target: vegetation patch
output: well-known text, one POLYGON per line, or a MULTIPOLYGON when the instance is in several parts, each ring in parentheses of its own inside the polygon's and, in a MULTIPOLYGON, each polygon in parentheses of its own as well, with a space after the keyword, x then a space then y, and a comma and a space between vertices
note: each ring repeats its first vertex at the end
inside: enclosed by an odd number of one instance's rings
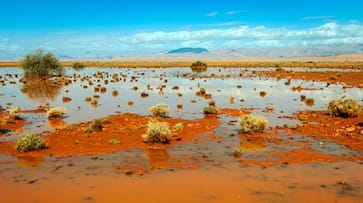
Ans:
POLYGON ((239 121, 241 128, 241 132, 246 133, 254 133, 263 132, 266 127, 268 123, 268 121, 266 118, 259 116, 248 114, 250 115, 244 115, 240 116, 239 121))
POLYGON ((72 67, 73 69, 77 71, 81 70, 86 67, 85 64, 84 64, 80 62, 75 62, 72 67))
POLYGON ((167 116, 169 114, 170 110, 168 104, 164 103, 159 103, 149 108, 148 111, 152 113, 155 116, 167 116))
POLYGON ((85 132, 89 133, 102 131, 103 127, 103 123, 101 121, 97 120, 95 121, 90 124, 89 125, 85 130, 85 132))
POLYGON ((65 115, 66 113, 67 115, 67 109, 64 107, 53 107, 55 108, 50 108, 46 113, 47 117, 50 118, 61 117, 65 115))
POLYGON ((25 55, 22 61, 22 65, 25 77, 26 76, 34 76, 39 77, 64 75, 65 71, 58 61, 58 59, 50 52, 45 53, 42 49, 38 49, 26 55, 25 55))
POLYGON ((168 123, 164 122, 160 122, 155 119, 151 118, 147 125, 147 133, 142 135, 142 140, 143 138, 144 142, 153 143, 169 143, 171 136, 171 131, 170 131, 168 123))
POLYGON ((28 134, 25 136, 20 138, 16 141, 15 148, 17 151, 24 152, 32 151, 37 150, 41 150, 46 148, 46 145, 44 139, 38 134, 28 134))
POLYGON ((333 100, 329 102, 328 111, 330 115, 337 117, 342 117, 346 118, 353 117, 357 117, 359 114, 361 110, 361 108, 356 99, 346 98, 347 99, 342 98, 341 99, 335 100, 333 100))
POLYGON ((200 73, 198 72, 203 72, 207 71, 207 64, 203 62, 199 61, 195 61, 197 62, 194 62, 191 64, 191 68, 193 72, 200 73))

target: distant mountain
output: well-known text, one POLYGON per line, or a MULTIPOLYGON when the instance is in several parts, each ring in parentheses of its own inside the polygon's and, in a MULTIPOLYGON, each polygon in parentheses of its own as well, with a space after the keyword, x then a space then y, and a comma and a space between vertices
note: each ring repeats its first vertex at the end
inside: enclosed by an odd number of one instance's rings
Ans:
POLYGON ((180 48, 168 51, 167 53, 170 54, 188 53, 199 53, 208 52, 208 50, 203 48, 199 48, 183 47, 185 48, 180 48))

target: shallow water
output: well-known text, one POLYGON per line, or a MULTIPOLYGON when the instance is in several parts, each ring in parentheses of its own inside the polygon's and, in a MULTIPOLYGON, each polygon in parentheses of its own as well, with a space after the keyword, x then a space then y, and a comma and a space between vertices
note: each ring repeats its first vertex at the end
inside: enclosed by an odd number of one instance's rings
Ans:
MULTIPOLYGON (((18 68, 0 68, 0 76, 6 80, 6 84, 0 88, 0 103, 2 107, 20 106, 25 110, 35 109, 40 105, 48 105, 52 107, 64 106, 68 109, 68 113, 64 120, 68 124, 92 120, 119 112, 128 112, 143 115, 149 115, 148 108, 159 102, 163 102, 169 104, 171 111, 169 116, 187 119, 194 119, 203 117, 202 108, 207 105, 207 100, 195 94, 203 86, 216 102, 218 108, 255 108, 254 113, 267 117, 271 126, 293 125, 298 122, 281 118, 290 115, 299 110, 317 110, 326 109, 329 100, 345 96, 357 98, 363 98, 363 91, 356 88, 343 89, 339 84, 326 87, 326 83, 297 80, 291 80, 291 85, 285 85, 286 79, 265 78, 253 77, 252 71, 244 68, 210 68, 206 72, 195 74, 188 68, 133 69, 115 68, 93 68, 86 68, 80 71, 76 71, 67 68, 66 74, 73 83, 66 86, 53 86, 45 87, 42 83, 34 85, 29 84, 25 85, 18 81, 22 76, 22 70, 18 68), (92 97, 99 94, 98 105, 94 106, 84 101, 86 97, 92 97), (310 107, 300 100, 301 95, 314 99, 314 105, 310 107), (265 106, 274 106, 274 113, 264 113, 265 106), (106 93, 95 92, 95 86, 106 87, 106 93), (315 89, 298 91, 291 89, 298 86, 315 89), (73 100, 68 103, 63 103, 62 97, 68 97, 73 100), (119 81, 111 82, 113 74, 117 74, 119 81), (143 98, 139 95, 143 92, 147 93, 148 97, 143 98), (118 91, 118 96, 112 96, 113 89, 118 91), (162 92, 157 88, 161 85, 166 85, 162 92), (182 104, 184 109, 178 109, 176 104, 182 104), (260 96, 261 91, 265 92, 267 96, 260 96), (98 72, 102 73, 97 77, 93 76, 98 72), (133 101, 133 105, 128 105, 129 101, 133 101), (212 78, 202 77, 212 75, 212 78), (94 84, 89 86, 89 80, 94 84), (237 85, 242 85, 242 88, 237 88, 237 85), (137 87, 136 92, 132 87, 137 87), (172 87, 178 87, 177 91, 172 87), (11 84, 10 80, 16 82, 11 84), (104 84, 107 79, 108 84, 104 84), (26 86, 27 91, 23 91, 26 86)), ((33 123, 24 127, 22 134, 32 132, 36 133, 53 130, 44 114, 27 114, 23 113, 22 118, 33 123)), ((2 138, 9 140, 17 138, 15 137, 2 138)))
MULTIPOLYGON (((308 136, 290 135, 283 130, 279 130, 279 136, 245 136, 238 133, 238 118, 226 115, 219 115, 222 124, 212 133, 204 133, 195 138, 192 142, 179 144, 165 149, 153 148, 142 150, 126 150, 103 155, 74 156, 59 158, 50 156, 42 157, 15 157, 9 154, 0 154, 0 191, 0 202, 118 202, 122 201, 135 202, 319 202, 361 202, 362 198, 363 179, 362 175, 363 165, 362 161, 339 161, 330 163, 325 160, 302 160, 298 163, 285 161, 289 153, 300 150, 308 153, 313 152, 342 159, 363 156, 362 152, 356 151, 343 145, 322 139, 314 139, 308 136), (268 167, 256 163, 275 163, 268 167)), ((65 86, 46 86, 36 83, 27 86, 19 82, 23 72, 18 68, 1 68, 0 75, 6 85, 0 87, 0 105, 6 109, 12 106, 21 106, 24 110, 35 109, 40 105, 48 104, 52 107, 65 106, 69 112, 64 119, 65 125, 92 120, 120 112, 128 112, 149 116, 148 107, 163 101, 171 107, 170 116, 188 119, 203 118, 202 108, 208 104, 208 100, 195 94, 203 86, 216 102, 217 108, 254 108, 253 112, 268 118, 270 126, 295 125, 301 121, 282 118, 301 110, 325 110, 330 100, 345 96, 357 98, 362 104, 363 90, 355 88, 343 89, 343 85, 338 84, 326 87, 326 83, 298 80, 291 80, 291 85, 285 85, 286 79, 255 77, 252 71, 260 69, 231 68, 225 69, 211 68, 206 72, 195 74, 188 68, 146 69, 102 68, 86 68, 78 72, 68 68, 66 74, 72 83, 65 86), (100 96, 96 107, 84 101, 86 97, 92 97, 96 94, 100 96), (314 106, 308 106, 299 99, 301 95, 314 99, 314 106), (105 93, 95 92, 94 88, 98 85, 108 88, 105 93), (264 112, 267 105, 274 105, 274 113, 264 112), (297 91, 292 88, 298 86, 315 89, 297 91), (63 104, 62 97, 70 97, 73 101, 63 104), (111 82, 112 75, 117 73, 119 81, 111 82), (166 86, 161 94, 158 88, 161 84, 166 86), (144 91, 150 96, 143 98, 139 95, 144 91), (113 89, 118 91, 118 96, 112 96, 113 89), (260 91, 266 91, 266 96, 260 97, 260 91), (177 109, 177 104, 183 104, 183 109, 177 109), (103 72, 97 77, 93 77, 99 71, 103 72), (128 105, 128 101, 133 101, 133 105, 128 105), (138 90, 132 90, 137 85, 138 90)), ((54 124, 50 123, 44 113, 22 113, 21 117, 28 122, 21 131, 11 132, 1 136, 0 141, 14 140, 21 135, 31 132, 53 131, 54 124)))

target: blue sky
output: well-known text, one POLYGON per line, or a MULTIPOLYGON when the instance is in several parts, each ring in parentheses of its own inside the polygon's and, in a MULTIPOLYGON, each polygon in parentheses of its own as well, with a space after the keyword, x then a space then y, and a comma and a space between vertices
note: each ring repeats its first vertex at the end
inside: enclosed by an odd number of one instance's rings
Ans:
POLYGON ((241 0, 185 0, 181 1, 149 0, 118 1, 114 0, 56 0, 52 1, 40 0, 36 1, 26 0, 0 0, 0 6, 2 10, 0 14, 0 59, 20 56, 36 48, 41 47, 61 55, 80 55, 91 52, 96 54, 117 55, 144 53, 156 53, 181 47, 203 47, 211 50, 231 48, 268 47, 298 46, 305 45, 363 43, 363 1, 357 0, 332 1, 312 0, 297 1, 241 0))

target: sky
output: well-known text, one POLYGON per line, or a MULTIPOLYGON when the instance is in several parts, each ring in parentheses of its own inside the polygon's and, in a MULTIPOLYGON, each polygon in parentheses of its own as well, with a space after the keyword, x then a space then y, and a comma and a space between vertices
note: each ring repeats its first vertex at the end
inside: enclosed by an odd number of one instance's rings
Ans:
POLYGON ((209 50, 266 47, 304 46, 344 44, 363 44, 363 1, 359 0, 306 0, 302 1, 270 0, 182 0, 175 1, 157 0, 136 0, 128 1, 106 0, 0 0, 0 60, 4 59, 20 57, 34 49, 41 48, 63 56, 81 56, 87 54, 120 56, 122 55, 163 53, 170 50, 183 47, 202 47, 209 50))

